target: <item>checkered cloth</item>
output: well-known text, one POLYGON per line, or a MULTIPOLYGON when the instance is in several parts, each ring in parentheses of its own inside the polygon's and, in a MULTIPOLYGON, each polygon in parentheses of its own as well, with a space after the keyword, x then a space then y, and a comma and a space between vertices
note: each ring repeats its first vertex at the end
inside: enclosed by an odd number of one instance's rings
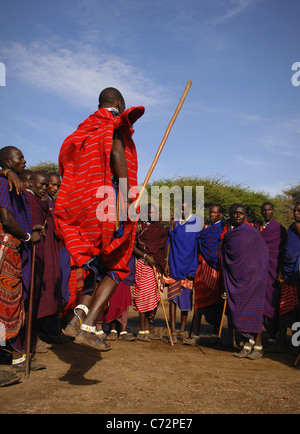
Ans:
POLYGON ((222 248, 222 264, 224 276, 224 282, 226 290, 228 296, 229 316, 234 327, 240 332, 259 333, 262 331, 264 309, 269 262, 269 252, 266 244, 258 231, 252 226, 245 223, 236 228, 227 232, 224 237, 222 248))
MULTIPOLYGON (((10 193, 9 189, 8 182, 4 177, 0 177, 0 208, 4 208, 8 210, 12 215, 19 225, 25 232, 30 233, 32 232, 32 217, 29 210, 25 208, 24 196, 24 192, 21 196, 17 194, 14 187, 10 193)), ((27 243, 22 242, 20 251, 22 263, 22 280, 23 282, 24 300, 26 297, 30 287, 31 273, 31 252, 27 243)))

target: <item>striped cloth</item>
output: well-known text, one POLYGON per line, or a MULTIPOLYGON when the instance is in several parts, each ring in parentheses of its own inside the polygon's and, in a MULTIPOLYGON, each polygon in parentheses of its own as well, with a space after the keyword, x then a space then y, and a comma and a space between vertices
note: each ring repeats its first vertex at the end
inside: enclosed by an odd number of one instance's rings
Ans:
POLYGON ((21 242, 10 235, 4 233, 1 224, 0 227, 1 258, 2 266, 0 276, 0 322, 1 326, 0 330, 6 334, 0 337, 0 342, 8 341, 17 337, 25 319, 25 314, 23 301, 22 284, 22 266, 20 254, 18 250, 21 242))
POLYGON ((268 248, 257 229, 250 225, 243 223, 243 224, 228 232, 224 235, 222 247, 222 264, 224 276, 224 283, 228 298, 229 314, 229 318, 234 327, 241 333, 260 333, 262 330, 265 299, 269 262, 269 253, 268 248))
POLYGON ((297 285, 292 285, 287 283, 283 281, 282 280, 280 285, 281 289, 280 310, 280 316, 286 315, 287 314, 295 310, 295 309, 299 304, 298 294, 298 290, 297 285))
POLYGON ((62 177, 62 182, 55 205, 55 221, 59 237, 63 240, 72 260, 71 264, 80 267, 88 261, 99 255, 107 269, 118 274, 121 281, 129 274, 128 263, 133 250, 136 228, 136 222, 124 221, 124 231, 122 236, 113 238, 115 227, 115 194, 112 186, 113 174, 111 164, 111 152, 114 130, 120 131, 125 143, 125 153, 127 164, 129 187, 136 189, 135 194, 137 194, 137 155, 135 145, 131 137, 133 133, 131 124, 145 113, 143 107, 128 109, 119 116, 115 118, 111 112, 103 108, 99 109, 82 123, 74 133, 67 137, 61 148, 59 158, 59 165, 62 177))
POLYGON ((198 259, 199 264, 195 278, 195 309, 199 309, 219 303, 222 290, 220 287, 220 264, 218 248, 219 242, 224 236, 227 231, 227 226, 224 222, 220 221, 216 223, 207 226, 200 232, 199 242, 200 254, 198 259))
POLYGON ((220 287, 219 283, 220 275, 219 271, 216 270, 208 265, 205 260, 201 257, 197 272, 195 278, 195 306, 194 306, 196 310, 199 309, 216 304, 220 302, 220 287))
MULTIPOLYGON (((149 266, 143 259, 139 259, 136 263, 135 279, 135 283, 133 287, 134 303, 134 310, 142 313, 146 313, 155 310, 158 305, 160 301, 160 296, 158 290, 157 281, 152 267, 149 266)), ((156 270, 159 275, 159 280, 161 283, 160 291, 163 287, 161 274, 156 270)))

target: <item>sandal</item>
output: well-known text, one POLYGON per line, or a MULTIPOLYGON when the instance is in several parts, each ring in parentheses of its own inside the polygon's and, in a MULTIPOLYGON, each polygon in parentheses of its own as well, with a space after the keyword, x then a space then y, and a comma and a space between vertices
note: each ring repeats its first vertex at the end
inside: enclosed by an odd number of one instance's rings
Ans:
POLYGON ((100 331, 96 331, 95 334, 101 339, 105 339, 107 335, 106 334, 103 330, 98 330, 100 331))
POLYGON ((88 348, 96 351, 105 352, 111 350, 111 347, 103 340, 98 337, 95 333, 96 329, 95 327, 91 327, 83 324, 81 327, 81 330, 74 340, 74 344, 75 343, 88 348), (91 334, 95 334, 96 340, 91 340, 87 333, 84 332, 87 332, 91 334))
POLYGON ((109 341, 114 341, 118 339, 118 334, 116 330, 112 329, 108 335, 107 335, 105 339, 109 341))
POLYGON ((199 341, 200 337, 196 335, 193 336, 193 337, 184 341, 183 344, 193 346, 197 345, 199 341))
MULTIPOLYGON (((22 358, 17 359, 13 359, 12 364, 13 368, 17 373, 21 373, 25 372, 26 368, 26 354, 21 357, 22 358)), ((46 369, 46 366, 38 362, 37 361, 36 359, 32 358, 30 361, 30 371, 36 371, 46 369)))
POLYGON ((126 331, 122 332, 120 332, 119 340, 128 341, 132 341, 136 340, 136 337, 131 333, 129 333, 126 331))
POLYGON ((234 356, 234 357, 241 358, 246 358, 251 354, 253 347, 254 343, 249 341, 244 345, 242 349, 239 353, 235 353, 234 356))
POLYGON ((255 360, 257 360, 263 357, 264 352, 263 351, 263 346, 255 345, 253 350, 251 354, 249 356, 248 354, 248 359, 255 360))
POLYGON ((0 370, 0 387, 3 387, 17 383, 21 378, 21 376, 19 375, 14 374, 16 373, 6 371, 4 370, 0 370))
POLYGON ((66 336, 74 339, 80 332, 72 323, 68 323, 65 329, 62 330, 62 333, 66 336))
POLYGON ((53 349, 54 348, 52 344, 49 344, 40 340, 39 341, 36 346, 34 352, 37 353, 47 353, 49 349, 53 349))
POLYGON ((151 340, 161 340, 161 336, 157 335, 158 334, 149 333, 148 335, 151 340))
POLYGON ((172 339, 173 344, 177 343, 178 341, 177 335, 176 333, 172 333, 171 335, 171 339, 169 338, 169 343, 171 343, 171 340, 172 339))
POLYGON ((184 343, 186 343, 189 339, 185 332, 181 332, 180 334, 179 332, 178 339, 184 343))
POLYGON ((138 336, 137 334, 137 339, 143 341, 147 342, 151 342, 151 340, 149 336, 149 331, 139 331, 138 336))

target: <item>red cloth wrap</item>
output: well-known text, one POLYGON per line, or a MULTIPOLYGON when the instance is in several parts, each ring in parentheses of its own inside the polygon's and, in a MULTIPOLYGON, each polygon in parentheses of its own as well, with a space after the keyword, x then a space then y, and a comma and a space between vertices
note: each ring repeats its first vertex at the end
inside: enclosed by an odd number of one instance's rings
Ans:
POLYGON ((131 124, 145 113, 143 107, 129 108, 119 116, 115 118, 108 109, 101 108, 84 121, 73 134, 66 138, 61 148, 59 158, 59 165, 62 177, 62 182, 56 202, 54 215, 58 235, 63 241, 71 257, 71 264, 80 267, 88 260, 100 254, 103 262, 109 271, 117 272, 122 281, 129 273, 128 263, 132 254, 136 230, 136 223, 129 220, 123 222, 124 226, 124 231, 121 237, 113 239, 115 227, 115 199, 112 184, 113 173, 111 165, 111 153, 114 131, 119 130, 124 140, 127 164, 129 188, 136 188, 135 195, 137 194, 137 170, 138 166, 136 148, 132 138, 133 131, 131 124), (101 219, 101 210, 111 218, 101 219))

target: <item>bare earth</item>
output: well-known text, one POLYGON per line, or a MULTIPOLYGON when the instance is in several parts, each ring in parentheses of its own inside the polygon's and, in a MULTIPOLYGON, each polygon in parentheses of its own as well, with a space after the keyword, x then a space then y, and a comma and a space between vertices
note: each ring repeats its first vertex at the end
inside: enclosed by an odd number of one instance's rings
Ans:
MULTIPOLYGON (((178 343, 172 347, 167 340, 167 331, 162 309, 159 307, 153 331, 161 335, 163 340, 148 343, 139 341, 129 342, 116 341, 111 343, 112 350, 106 353, 99 353, 82 348, 71 341, 64 345, 58 345, 46 354, 38 354, 37 359, 48 366, 45 371, 31 372, 29 379, 22 378, 21 383, 0 389, 1 414, 64 414, 143 415, 240 414, 300 414, 300 363, 297 368, 293 367, 295 356, 291 352, 284 354, 266 354, 261 360, 255 361, 233 358, 233 349, 224 348, 220 343, 213 346, 201 340, 201 347, 191 347, 178 343)), ((128 327, 135 333, 138 329, 138 317, 131 307, 128 327)), ((203 331, 212 333, 211 327, 204 324, 203 331)), ((227 329, 225 325, 222 336, 227 337, 227 329)), ((0 365, 4 369, 11 369, 6 365, 0 365)))

